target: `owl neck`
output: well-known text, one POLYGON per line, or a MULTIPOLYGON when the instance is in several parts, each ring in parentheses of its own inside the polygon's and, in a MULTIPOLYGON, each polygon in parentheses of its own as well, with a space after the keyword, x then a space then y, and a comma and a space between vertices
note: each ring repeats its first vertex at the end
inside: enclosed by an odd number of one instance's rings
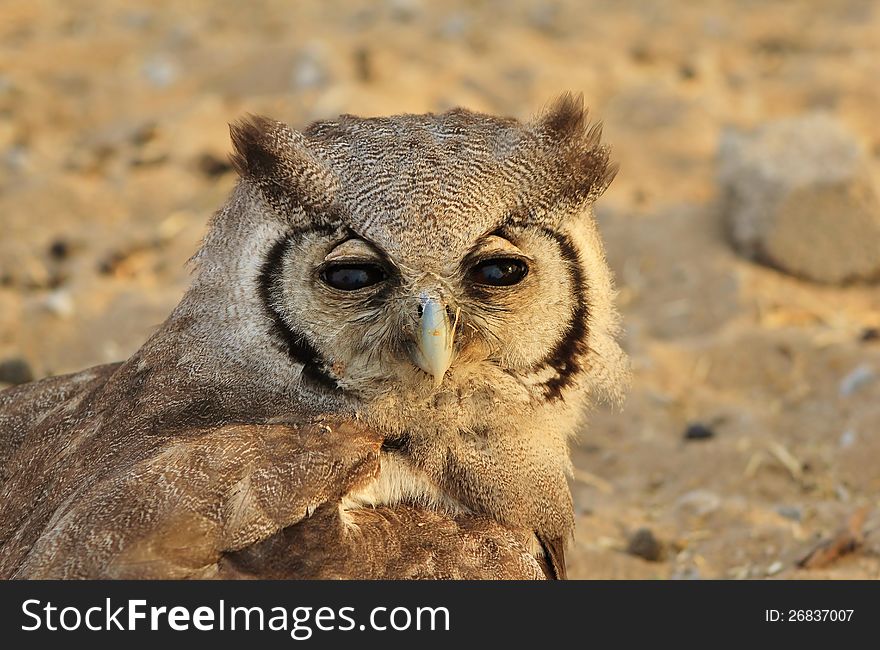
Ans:
POLYGON ((444 426, 444 412, 426 412, 420 424, 410 422, 408 427, 401 429, 401 414, 391 423, 380 413, 364 413, 364 420, 387 433, 382 453, 394 461, 395 472, 403 465, 416 477, 400 484, 431 487, 419 494, 408 495, 412 502, 440 504, 442 508, 459 503, 464 510, 489 516, 507 525, 525 528, 549 539, 568 539, 573 531, 573 508, 567 478, 570 468, 568 437, 580 422, 576 414, 566 418, 557 408, 551 413, 539 408, 528 416, 520 410, 504 409, 480 413, 480 426, 444 426))

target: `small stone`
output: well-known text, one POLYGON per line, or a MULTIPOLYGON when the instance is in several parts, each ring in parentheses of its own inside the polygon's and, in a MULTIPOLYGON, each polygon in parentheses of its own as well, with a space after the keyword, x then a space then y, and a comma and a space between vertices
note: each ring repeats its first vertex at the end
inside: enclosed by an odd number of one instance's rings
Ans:
POLYGON ((12 358, 0 362, 0 383, 16 385, 27 383, 33 381, 34 377, 30 366, 27 361, 21 358, 12 358))
POLYGON ((693 64, 689 63, 682 63, 679 67, 678 72, 681 79, 686 80, 694 80, 697 76, 697 71, 693 64))
POLYGON ((292 82, 295 89, 302 90, 315 89, 325 87, 330 81, 330 74, 327 61, 327 54, 323 46, 313 44, 304 48, 298 55, 292 74, 292 82))
POLYGON ((132 144, 138 147, 141 147, 156 139, 158 132, 158 128, 156 124, 152 122, 148 122, 139 126, 130 135, 130 140, 132 144))
POLYGON ((855 431, 851 429, 847 429, 840 437, 838 442, 840 449, 847 449, 853 446, 857 441, 858 437, 855 431))
POLYGON ((700 573, 699 568, 695 566, 684 566, 675 569, 669 576, 669 580, 699 580, 701 576, 700 573))
POLYGON ((630 56, 633 61, 639 64, 647 64, 652 62, 654 58, 652 52, 644 44, 640 43, 630 48, 629 53, 630 56))
POLYGON ((47 310, 57 316, 64 318, 70 317, 74 313, 75 309, 73 300, 69 292, 62 290, 51 291, 45 298, 44 303, 47 310))
POLYGON ((68 242, 62 239, 57 239, 51 243, 48 249, 49 256, 56 261, 61 261, 67 258, 70 252, 70 246, 68 242))
POLYGON ((19 143, 10 147, 2 154, 2 161, 5 166, 12 171, 23 171, 28 165, 30 156, 28 147, 24 144, 19 143))
POLYGON ((845 376, 841 381, 839 387, 839 392, 842 397, 848 397, 876 379, 876 373, 870 365, 866 364, 861 364, 845 376))
POLYGON ((781 516, 792 521, 800 522, 803 517, 803 513, 800 507, 787 505, 781 505, 776 508, 776 512, 781 516))
POLYGON ((144 76, 154 87, 161 88, 165 88, 171 85, 177 80, 179 72, 175 64, 168 59, 159 55, 150 58, 144 62, 141 71, 144 76))
POLYGON ((232 171, 233 167, 229 159, 224 157, 219 156, 209 152, 205 152, 200 155, 197 160, 197 166, 200 172, 209 178, 218 177, 226 174, 232 171))
POLYGON ((870 327, 863 330, 860 336, 860 341, 865 342, 869 342, 880 341, 880 327, 870 327))
POLYGON ((699 517, 705 517, 717 511, 722 506, 722 500, 719 495, 711 491, 703 489, 695 489, 684 494, 678 498, 675 505, 678 509, 699 517))
POLYGON ((684 440, 707 440, 713 438, 715 434, 714 430, 701 423, 690 423, 684 433, 684 440))
POLYGON ((627 553, 644 559, 651 562, 657 562, 662 560, 664 556, 664 549, 662 543, 656 538, 651 530, 643 527, 639 529, 630 537, 627 548, 627 553))
POLYGON ((752 132, 727 131, 722 137, 719 149, 719 180, 723 194, 723 207, 733 245, 745 256, 793 275, 817 282, 836 284, 880 280, 880 201, 867 164, 867 155, 856 138, 834 119, 824 114, 816 113, 766 124, 752 132))
POLYGON ((770 576, 776 575, 782 571, 784 567, 783 563, 779 561, 776 561, 770 565, 767 570, 767 575, 770 576))

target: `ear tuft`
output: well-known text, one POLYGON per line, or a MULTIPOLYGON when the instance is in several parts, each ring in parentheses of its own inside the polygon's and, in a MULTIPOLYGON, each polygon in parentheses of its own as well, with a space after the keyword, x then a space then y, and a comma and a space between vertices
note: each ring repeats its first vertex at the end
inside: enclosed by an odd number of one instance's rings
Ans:
POLYGON ((535 124, 535 130, 541 142, 551 170, 547 190, 553 193, 555 201, 576 207, 591 203, 603 193, 616 175, 618 166, 610 161, 610 148, 601 143, 602 123, 589 124, 587 110, 584 105, 583 95, 567 92, 557 98, 535 124))
POLYGON ((280 163, 278 148, 278 132, 284 129, 291 130, 285 125, 263 116, 251 114, 229 125, 232 143, 235 150, 231 157, 232 164, 241 177, 257 177, 274 171, 280 163))
POLYGON ((239 175, 259 188, 269 203, 278 214, 288 217, 299 209, 314 213, 327 210, 335 195, 336 183, 335 177, 325 164, 313 153, 303 135, 281 122, 260 115, 248 115, 229 126, 234 150, 230 160, 239 175))
POLYGON ((540 129, 549 140, 555 142, 561 142, 578 137, 583 134, 586 122, 587 112, 584 106, 584 99, 582 93, 575 94, 567 91, 557 98, 550 106, 540 120, 540 129))

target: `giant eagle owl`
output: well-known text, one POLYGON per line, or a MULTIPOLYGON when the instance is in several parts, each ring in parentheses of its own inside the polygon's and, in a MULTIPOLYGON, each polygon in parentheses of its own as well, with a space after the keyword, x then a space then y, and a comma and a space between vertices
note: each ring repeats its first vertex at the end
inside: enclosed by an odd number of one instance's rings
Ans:
POLYGON ((254 116, 232 125, 233 160, 241 180, 213 219, 193 264, 193 283, 163 325, 126 361, 0 391, 0 577, 18 578, 564 578, 564 548, 573 531, 568 446, 593 396, 618 396, 627 376, 626 358, 618 345, 612 281, 590 207, 615 174, 598 127, 588 125, 582 100, 565 94, 536 119, 526 123, 458 109, 441 114, 362 118, 345 115, 296 131, 282 123, 254 116))

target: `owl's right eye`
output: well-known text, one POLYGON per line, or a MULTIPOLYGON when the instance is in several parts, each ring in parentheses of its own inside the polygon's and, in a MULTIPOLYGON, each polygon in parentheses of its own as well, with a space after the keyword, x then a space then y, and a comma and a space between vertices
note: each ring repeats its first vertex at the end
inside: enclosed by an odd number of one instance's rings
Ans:
POLYGON ((381 266, 373 264, 345 263, 328 265, 321 273, 320 278, 330 287, 343 291, 354 291, 374 285, 386 279, 387 275, 385 271, 381 266))

